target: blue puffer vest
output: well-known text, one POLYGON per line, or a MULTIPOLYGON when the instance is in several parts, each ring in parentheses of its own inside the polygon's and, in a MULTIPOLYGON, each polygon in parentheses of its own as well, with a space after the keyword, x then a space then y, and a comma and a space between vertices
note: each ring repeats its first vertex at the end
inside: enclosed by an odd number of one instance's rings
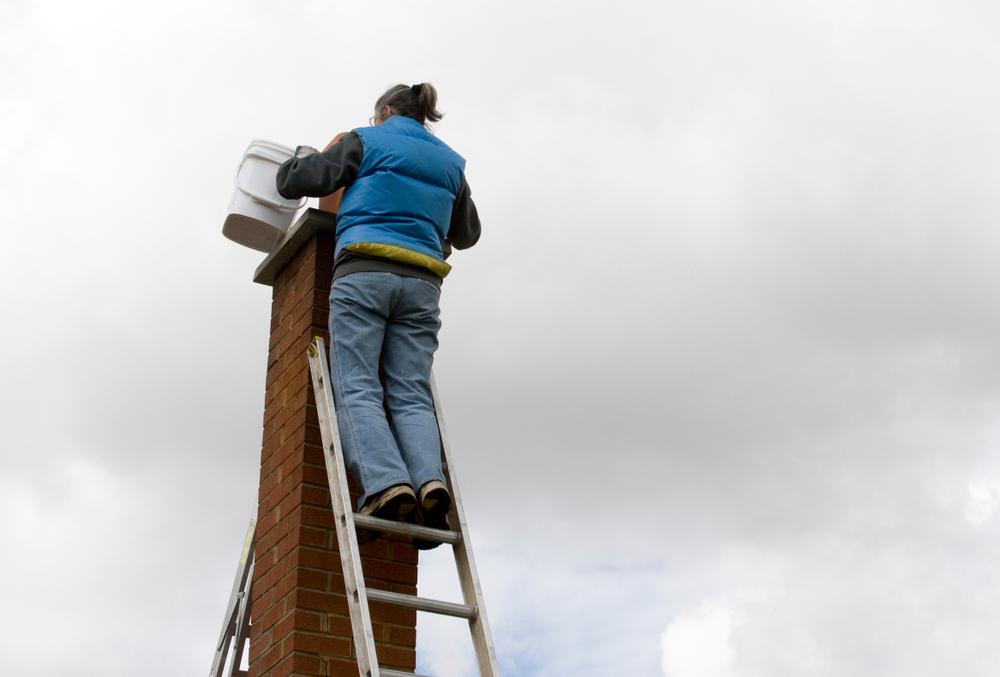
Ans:
POLYGON ((344 193, 337 215, 337 247, 390 258, 427 267, 443 277, 451 268, 443 261, 442 246, 449 229, 453 203, 461 185, 465 160, 413 119, 401 116, 392 116, 379 126, 354 129, 365 146, 362 161, 355 181, 344 193))

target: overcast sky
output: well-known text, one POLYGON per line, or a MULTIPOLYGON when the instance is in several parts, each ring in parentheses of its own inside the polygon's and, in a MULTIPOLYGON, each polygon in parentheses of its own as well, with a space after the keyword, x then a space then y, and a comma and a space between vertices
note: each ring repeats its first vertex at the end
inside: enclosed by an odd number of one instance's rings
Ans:
MULTIPOLYGON (((463 155, 485 231, 479 245, 451 259, 436 371, 504 677, 994 676, 1000 663, 1000 208, 1000 5, 970 0, 766 2, 378 2, 223 0, 0 0, 0 289, 0 673, 7 675, 160 676, 207 673, 257 486, 271 292, 251 280, 262 255, 221 237, 234 170, 252 139, 323 147, 335 134, 366 123, 377 96, 391 83, 433 82, 446 115, 436 133, 463 155)), ((419 617, 418 670, 439 677, 475 675, 465 623, 419 617)), ((420 592, 457 598, 448 551, 422 556, 420 592)))

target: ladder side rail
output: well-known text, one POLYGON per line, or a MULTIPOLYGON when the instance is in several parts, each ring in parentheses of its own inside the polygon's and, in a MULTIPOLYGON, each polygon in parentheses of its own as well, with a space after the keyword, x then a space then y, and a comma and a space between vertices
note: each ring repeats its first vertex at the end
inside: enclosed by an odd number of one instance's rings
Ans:
POLYGON ((361 677, 380 677, 372 626, 349 492, 332 386, 324 341, 316 336, 308 350, 310 367, 323 445, 325 462, 337 534, 359 668, 361 677))
POLYGON ((238 631, 237 620, 239 613, 241 594, 247 587, 247 581, 252 566, 255 543, 255 531, 257 519, 255 507, 248 529, 227 608, 225 615, 209 677, 219 677, 224 669, 230 648, 230 641, 238 631))
POLYGON ((446 431, 442 409, 433 373, 430 378, 430 385, 441 441, 446 477, 452 496, 452 513, 457 519, 461 540, 454 545, 454 554, 465 605, 474 606, 478 611, 477 616, 469 621, 474 648, 481 677, 500 677, 498 664, 486 612, 485 605, 469 537, 469 531, 455 473, 455 468, 446 431))
POLYGON ((240 601, 239 611, 236 621, 236 630, 232 663, 227 673, 227 677, 236 677, 245 674, 240 668, 250 631, 250 612, 252 605, 253 574, 256 561, 251 553, 250 563, 245 592, 240 601))
POLYGON ((210 677, 219 677, 223 675, 230 648, 233 633, 232 629, 235 624, 235 616, 231 613, 227 613, 224 628, 224 633, 216 650, 209 676, 210 677))

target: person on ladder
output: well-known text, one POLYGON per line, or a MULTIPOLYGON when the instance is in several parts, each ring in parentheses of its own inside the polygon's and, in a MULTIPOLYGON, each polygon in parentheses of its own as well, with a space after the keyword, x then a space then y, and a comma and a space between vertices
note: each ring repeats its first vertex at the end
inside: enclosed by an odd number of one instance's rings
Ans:
MULTIPOLYGON (((405 520, 447 530, 451 501, 442 470, 439 435, 430 388, 431 367, 438 344, 440 288, 451 267, 445 262, 452 250, 472 247, 480 238, 481 224, 464 174, 465 160, 428 130, 428 123, 441 120, 435 87, 426 83, 391 87, 377 99, 371 125, 338 135, 323 152, 300 145, 294 157, 279 167, 276 180, 277 191, 285 198, 322 197, 321 207, 337 213, 335 256, 330 302, 330 360, 341 439, 347 467, 362 488, 359 513, 394 520, 405 520)), ((381 535, 378 531, 358 529, 359 543, 371 542, 381 535)), ((414 539, 418 549, 435 548, 439 543, 414 539)))

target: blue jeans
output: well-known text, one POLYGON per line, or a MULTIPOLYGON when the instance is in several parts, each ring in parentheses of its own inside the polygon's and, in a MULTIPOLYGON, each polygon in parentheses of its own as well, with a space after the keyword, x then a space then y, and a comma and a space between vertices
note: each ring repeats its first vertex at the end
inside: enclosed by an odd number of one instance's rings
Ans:
POLYGON ((429 383, 433 355, 438 346, 440 290, 428 281, 384 272, 357 272, 335 279, 330 292, 330 361, 340 433, 346 464, 364 492, 358 507, 369 497, 393 485, 407 484, 417 490, 429 480, 443 480, 440 440, 429 383), (378 376, 380 361, 385 375, 385 392, 378 376), (392 421, 390 425, 383 407, 383 397, 388 406, 392 421))

